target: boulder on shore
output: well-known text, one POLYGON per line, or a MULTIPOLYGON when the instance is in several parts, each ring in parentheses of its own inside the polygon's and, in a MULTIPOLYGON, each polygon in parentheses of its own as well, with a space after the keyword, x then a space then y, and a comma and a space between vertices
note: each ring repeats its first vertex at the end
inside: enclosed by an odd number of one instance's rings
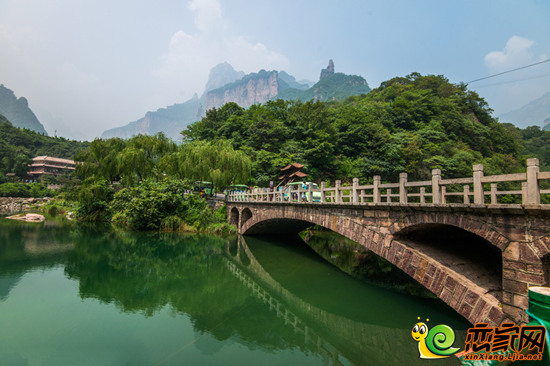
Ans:
POLYGON ((20 214, 7 217, 5 218, 16 220, 28 222, 41 222, 45 220, 45 218, 43 215, 32 213, 27 213, 25 214, 20 214))

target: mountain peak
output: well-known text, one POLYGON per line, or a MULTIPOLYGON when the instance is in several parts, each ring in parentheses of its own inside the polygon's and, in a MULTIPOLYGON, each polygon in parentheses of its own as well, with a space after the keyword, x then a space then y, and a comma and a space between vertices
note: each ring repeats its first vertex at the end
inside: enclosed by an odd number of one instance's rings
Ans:
POLYGON ((0 84, 0 114, 4 115, 12 124, 12 126, 30 129, 42 134, 47 135, 43 125, 42 125, 28 105, 28 100, 24 97, 17 98, 14 92, 6 87, 2 84, 0 84))
POLYGON ((223 62, 213 67, 210 71, 207 83, 205 87, 205 93, 212 90, 216 89, 240 79, 246 74, 242 71, 237 72, 228 62, 223 62))
POLYGON ((320 80, 327 76, 332 75, 333 75, 335 71, 334 67, 334 63, 332 59, 330 59, 328 64, 327 68, 321 70, 320 79, 320 80))

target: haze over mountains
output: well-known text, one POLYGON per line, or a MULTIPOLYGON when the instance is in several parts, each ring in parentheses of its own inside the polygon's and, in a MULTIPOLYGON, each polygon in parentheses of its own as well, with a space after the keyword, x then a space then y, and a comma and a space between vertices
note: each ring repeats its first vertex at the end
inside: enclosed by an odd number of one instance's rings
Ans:
MULTIPOLYGON (((322 101, 341 100, 353 95, 368 93, 371 89, 363 77, 335 72, 334 64, 331 59, 326 69, 321 70, 320 79, 317 83, 309 81, 299 81, 284 71, 271 71, 261 70, 257 73, 246 74, 241 71, 236 71, 227 61, 211 68, 204 92, 200 97, 196 94, 190 100, 145 113, 144 117, 120 127, 107 130, 102 134, 102 138, 118 137, 129 138, 138 134, 152 135, 161 132, 177 141, 181 139, 180 133, 188 125, 201 119, 210 108, 218 108, 229 102, 234 102, 242 107, 247 108, 254 104, 266 102, 273 99, 296 100, 306 101, 314 99, 322 101)), ((26 97, 15 97, 15 92, 0 84, 0 113, 16 127, 26 128, 47 135, 44 127, 30 108, 26 97)), ((498 116, 501 123, 511 123, 520 128, 536 125, 550 131, 550 92, 518 109, 498 116)), ((62 136, 68 132, 59 130, 56 134, 62 136)))
POLYGON ((245 108, 258 103, 264 103, 272 99, 299 100, 305 101, 313 99, 324 101, 343 99, 349 96, 367 93, 371 90, 365 79, 360 76, 348 75, 334 72, 334 64, 331 59, 328 67, 322 71, 320 81, 310 87, 311 82, 298 82, 294 77, 283 71, 271 71, 261 70, 257 73, 246 74, 236 71, 226 62, 218 65, 211 69, 204 93, 200 98, 196 95, 186 102, 159 109, 154 112, 147 112, 143 118, 121 127, 111 129, 104 132, 102 138, 116 137, 127 138, 137 134, 154 134, 161 131, 176 141, 181 138, 180 132, 189 124, 199 120, 210 108, 218 108, 229 102, 233 102, 245 108))
POLYGON ((536 126, 542 127, 546 130, 550 130, 550 91, 539 98, 532 101, 519 109, 506 113, 499 116, 499 121, 502 123, 512 123, 520 128, 524 128, 535 125, 536 126))

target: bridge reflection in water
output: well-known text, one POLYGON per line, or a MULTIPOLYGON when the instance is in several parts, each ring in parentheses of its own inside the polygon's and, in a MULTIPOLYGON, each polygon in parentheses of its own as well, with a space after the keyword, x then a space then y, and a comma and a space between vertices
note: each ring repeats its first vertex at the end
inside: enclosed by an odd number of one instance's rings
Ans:
POLYGON ((255 189, 248 192, 230 193, 226 199, 229 222, 236 225, 241 235, 277 235, 295 233, 315 225, 337 232, 392 263, 445 302, 472 323, 486 323, 495 326, 505 322, 527 323, 528 288, 534 286, 547 286, 550 282, 550 207, 550 189, 541 189, 549 184, 550 172, 539 171, 539 161, 533 158, 527 160, 526 173, 485 176, 482 165, 473 166, 473 176, 453 179, 443 179, 439 169, 433 169, 431 180, 410 182, 406 173, 400 174, 399 182, 382 183, 380 176, 374 176, 372 184, 360 185, 358 179, 353 179, 353 185, 343 186, 337 181, 328 189, 323 183, 320 188, 294 191, 255 189), (460 245, 449 247, 447 238, 454 238, 456 233, 469 238, 470 249, 460 245), (467 259, 467 268, 455 265, 467 259), (313 200, 314 192, 320 198, 313 200), (461 258, 455 256, 457 248, 461 258))
MULTIPOLYGON (((409 309, 406 304, 381 304, 381 307, 373 303, 380 300, 375 293, 370 299, 371 303, 362 304, 360 310, 357 303, 351 303, 345 299, 332 299, 349 309, 337 310, 330 305, 330 301, 319 304, 303 297, 285 287, 287 281, 281 277, 281 273, 272 275, 252 252, 266 245, 278 245, 272 241, 266 242, 257 238, 246 238, 242 237, 227 244, 225 249, 226 255, 225 264, 229 271, 240 281, 278 317, 283 319, 286 326, 292 327, 295 333, 303 336, 305 346, 322 356, 332 365, 363 365, 367 364, 378 365, 421 365, 427 361, 419 359, 417 344, 411 337, 411 327, 417 320, 416 316, 430 316, 437 322, 438 315, 450 322, 445 315, 439 314, 440 310, 434 309, 429 315, 430 306, 409 309), (400 305, 404 307, 401 314, 392 314, 400 305), (381 308, 389 308, 387 313, 379 313, 381 308), (401 321, 390 321, 397 318, 401 321)), ((464 342, 465 330, 468 325, 460 320, 453 324, 457 338, 454 345, 461 347, 464 342)), ((456 358, 451 358, 439 360, 437 364, 448 365, 460 364, 456 358)), ((292 273, 287 276, 287 280, 292 282, 292 276, 297 274, 292 273)), ((306 276, 300 270, 301 280, 306 276)), ((276 255, 271 250, 269 255, 276 255)), ((314 284, 315 289, 320 284, 314 284)))

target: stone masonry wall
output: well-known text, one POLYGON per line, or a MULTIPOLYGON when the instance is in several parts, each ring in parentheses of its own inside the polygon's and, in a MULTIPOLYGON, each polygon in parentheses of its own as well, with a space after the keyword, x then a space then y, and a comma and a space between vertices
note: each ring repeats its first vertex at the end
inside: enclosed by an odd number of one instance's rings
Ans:
POLYGON ((44 204, 49 202, 50 198, 29 198, 7 197, 0 197, 0 215, 10 215, 19 213, 23 212, 27 212, 36 207, 44 204))

